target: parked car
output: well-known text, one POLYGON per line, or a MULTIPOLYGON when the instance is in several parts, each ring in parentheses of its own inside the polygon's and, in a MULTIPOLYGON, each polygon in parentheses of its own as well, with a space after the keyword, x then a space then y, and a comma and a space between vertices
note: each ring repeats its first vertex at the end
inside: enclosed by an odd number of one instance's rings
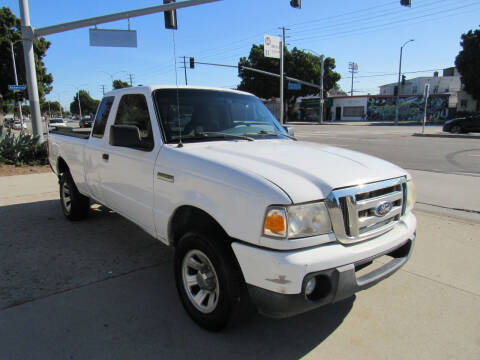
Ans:
POLYGON ((49 163, 59 177, 60 205, 67 218, 78 222, 89 214, 90 200, 103 204, 136 224, 156 239, 174 248, 174 274, 179 297, 186 311, 196 323, 210 330, 219 330, 243 316, 252 302, 262 314, 274 317, 287 317, 347 298, 374 285, 394 273, 408 261, 414 245, 416 234, 416 219, 412 211, 415 201, 415 188, 409 173, 394 164, 368 155, 327 145, 298 141, 291 136, 293 130, 284 128, 258 98, 245 92, 212 88, 156 86, 139 86, 111 91, 101 101, 90 135, 82 132, 51 132, 48 137, 49 163), (374 259, 381 257, 381 265, 370 267, 374 259))
POLYGON ((67 125, 63 118, 51 118, 48 122, 49 129, 52 129, 58 127, 66 127, 67 125))
POLYGON ((82 128, 87 128, 92 126, 93 120, 89 117, 83 117, 79 122, 79 127, 82 128))
POLYGON ((443 126, 443 132, 458 133, 480 132, 480 114, 473 114, 473 115, 462 117, 457 118, 446 121, 443 126))
POLYGON ((13 123, 12 128, 16 130, 27 129, 27 125, 24 123, 23 123, 19 120, 15 120, 13 123))

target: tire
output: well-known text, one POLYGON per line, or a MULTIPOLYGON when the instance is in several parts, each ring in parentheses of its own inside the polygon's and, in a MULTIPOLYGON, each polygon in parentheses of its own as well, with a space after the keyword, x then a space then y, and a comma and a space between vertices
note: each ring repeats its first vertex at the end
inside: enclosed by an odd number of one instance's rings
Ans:
POLYGON ((60 200, 63 212, 66 217, 73 221, 78 221, 84 219, 88 214, 90 207, 90 199, 87 197, 79 193, 77 188, 69 172, 61 173, 59 181, 60 187, 59 189, 60 193, 60 200))
POLYGON ((222 235, 211 231, 191 231, 182 236, 176 248, 174 266, 176 286, 183 305, 190 317, 200 326, 210 331, 219 331, 226 327, 236 324, 251 308, 247 289, 241 271, 229 244, 225 240, 222 235))
POLYGON ((463 130, 461 126, 459 125, 454 125, 450 128, 450 132, 453 133, 458 134, 463 133, 463 130))

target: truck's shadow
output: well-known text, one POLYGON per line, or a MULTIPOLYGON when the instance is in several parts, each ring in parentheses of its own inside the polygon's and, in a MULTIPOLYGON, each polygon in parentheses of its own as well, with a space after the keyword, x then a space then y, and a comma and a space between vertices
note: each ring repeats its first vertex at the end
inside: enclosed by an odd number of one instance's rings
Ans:
POLYGON ((352 308, 354 297, 289 319, 277 320, 254 314, 240 325, 220 333, 209 333, 199 328, 188 318, 179 301, 174 284, 172 269, 172 251, 123 218, 103 207, 98 207, 86 221, 71 223, 64 218, 57 199, 0 207, 0 249, 2 253, 0 267, 0 323, 4 324, 0 330, 0 348, 10 349, 12 357, 28 357, 33 354, 40 357, 109 358, 261 358, 292 359, 301 357, 317 346, 337 328, 352 308), (51 338, 56 338, 56 346, 51 348, 51 338))

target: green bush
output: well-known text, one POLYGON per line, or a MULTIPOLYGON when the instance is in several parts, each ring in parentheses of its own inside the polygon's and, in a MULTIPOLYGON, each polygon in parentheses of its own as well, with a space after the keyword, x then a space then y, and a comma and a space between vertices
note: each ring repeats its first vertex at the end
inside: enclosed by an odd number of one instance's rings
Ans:
POLYGON ((43 165, 48 163, 48 156, 46 142, 40 143, 38 141, 38 137, 32 137, 32 135, 21 133, 16 136, 8 128, 7 132, 0 136, 0 162, 8 164, 13 164, 18 166, 27 165, 43 165))

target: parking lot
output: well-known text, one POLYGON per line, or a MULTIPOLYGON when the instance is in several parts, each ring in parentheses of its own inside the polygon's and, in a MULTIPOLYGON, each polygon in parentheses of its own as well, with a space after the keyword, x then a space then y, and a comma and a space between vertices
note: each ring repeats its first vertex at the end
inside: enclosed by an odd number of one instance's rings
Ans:
MULTIPOLYGON (((94 205, 89 219, 74 224, 65 219, 60 208, 56 178, 52 173, 6 177, 0 177, 0 247, 3 256, 0 268, 0 359, 65 358, 69 359, 118 358, 156 359, 161 358, 259 358, 294 359, 302 357, 320 359, 480 359, 480 266, 479 257, 480 209, 480 139, 411 136, 420 129, 409 127, 391 128, 387 127, 327 125, 295 125, 298 139, 330 144, 379 156, 408 169, 415 178, 419 195, 416 213, 419 221, 416 244, 411 260, 395 275, 374 287, 346 300, 290 319, 274 320, 255 314, 238 326, 220 333, 209 333, 195 325, 188 317, 179 301, 173 279, 172 251, 117 214, 99 205, 94 205)), ((430 128, 432 134, 439 130, 430 128)))

